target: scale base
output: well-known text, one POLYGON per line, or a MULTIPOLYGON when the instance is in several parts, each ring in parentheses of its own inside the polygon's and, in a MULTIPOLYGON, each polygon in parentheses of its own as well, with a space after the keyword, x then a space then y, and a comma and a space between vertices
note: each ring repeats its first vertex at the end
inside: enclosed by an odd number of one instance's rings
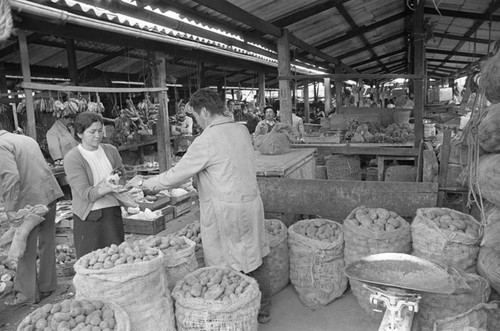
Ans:
POLYGON ((414 312, 409 310, 408 307, 403 307, 400 311, 401 316, 402 320, 394 322, 394 327, 392 326, 393 322, 393 314, 388 308, 386 311, 383 318, 378 331, 410 331, 412 327, 412 323, 414 314, 414 312))

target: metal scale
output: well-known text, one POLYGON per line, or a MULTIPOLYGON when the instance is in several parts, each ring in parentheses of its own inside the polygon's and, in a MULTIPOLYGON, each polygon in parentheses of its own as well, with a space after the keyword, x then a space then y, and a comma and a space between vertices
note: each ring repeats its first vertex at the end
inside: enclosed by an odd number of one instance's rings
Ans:
POLYGON ((454 281, 446 271, 437 265, 427 260, 406 254, 394 253, 384 253, 371 255, 356 261, 346 266, 345 273, 349 278, 362 282, 367 289, 371 291, 370 302, 376 305, 382 305, 387 308, 378 331, 411 331, 414 313, 418 312, 418 304, 421 297, 419 293, 426 292, 444 294, 451 294, 455 289, 454 281))

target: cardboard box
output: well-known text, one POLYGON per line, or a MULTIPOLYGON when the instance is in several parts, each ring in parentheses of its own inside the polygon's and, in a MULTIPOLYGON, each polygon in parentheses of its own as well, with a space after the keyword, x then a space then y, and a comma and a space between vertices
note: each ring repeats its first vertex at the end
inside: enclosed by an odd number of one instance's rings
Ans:
POLYGON ((153 235, 159 233, 165 229, 165 217, 166 216, 162 215, 152 220, 141 220, 137 219, 123 218, 123 221, 125 233, 142 234, 153 235))

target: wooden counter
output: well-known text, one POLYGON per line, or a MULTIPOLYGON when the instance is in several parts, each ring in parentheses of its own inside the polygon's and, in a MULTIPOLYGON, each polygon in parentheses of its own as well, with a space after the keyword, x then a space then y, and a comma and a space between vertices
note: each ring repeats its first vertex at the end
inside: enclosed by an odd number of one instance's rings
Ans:
POLYGON ((278 177, 300 179, 315 179, 315 168, 316 164, 314 154, 317 150, 314 148, 302 148, 300 149, 291 149, 288 153, 277 155, 264 155, 257 151, 255 153, 257 176, 262 177, 278 177))

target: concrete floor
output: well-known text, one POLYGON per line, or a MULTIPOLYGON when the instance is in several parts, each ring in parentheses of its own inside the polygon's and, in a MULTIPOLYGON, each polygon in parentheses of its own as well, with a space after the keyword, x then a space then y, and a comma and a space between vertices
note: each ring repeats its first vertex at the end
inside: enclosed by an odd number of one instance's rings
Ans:
POLYGON ((300 301, 292 285, 289 285, 272 298, 271 321, 267 324, 259 324, 259 331, 289 331, 293 330, 302 331, 365 331, 378 330, 383 314, 379 314, 373 317, 363 311, 356 301, 356 299, 350 290, 346 291, 344 296, 336 300, 324 307, 314 311, 303 305, 300 301))

